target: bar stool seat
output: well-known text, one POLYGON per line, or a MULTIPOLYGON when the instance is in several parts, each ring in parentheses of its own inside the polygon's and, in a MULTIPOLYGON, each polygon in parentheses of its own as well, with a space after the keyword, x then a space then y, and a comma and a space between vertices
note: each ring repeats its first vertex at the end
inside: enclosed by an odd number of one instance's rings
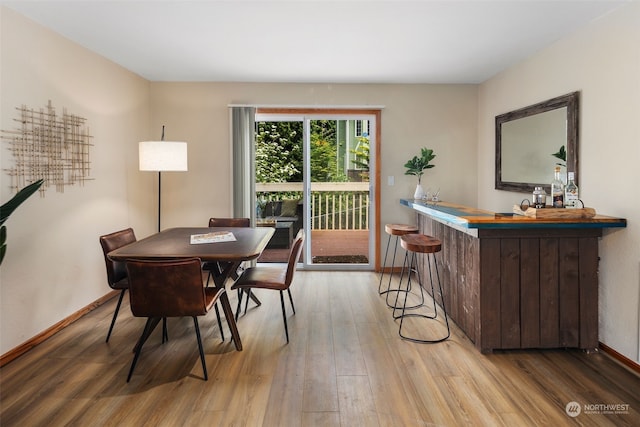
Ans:
MULTIPOLYGON (((380 296, 387 293, 386 302, 389 307, 395 307, 389 303, 388 296, 389 293, 398 291, 398 289, 391 289, 392 274, 389 271, 389 280, 386 289, 382 291, 383 284, 382 284, 387 261, 387 257, 389 252, 389 248, 391 244, 391 237, 396 236, 392 261, 390 269, 394 269, 398 245, 398 241, 400 237, 409 234, 417 234, 419 231, 417 227, 409 224, 385 224, 385 231, 388 235, 388 240, 384 258, 383 265, 380 276, 379 287, 378 291, 380 296)), ((401 272, 400 280, 401 282, 404 274, 404 263, 401 272)))
MULTIPOLYGON (((423 254, 427 256, 427 263, 431 288, 431 293, 433 301, 433 314, 425 314, 413 312, 407 312, 407 310, 415 307, 407 307, 407 303, 411 282, 411 274, 408 275, 407 284, 407 292, 404 292, 404 299, 400 316, 395 316, 396 310, 400 310, 398 303, 399 291, 396 295, 396 301, 394 311, 394 317, 400 319, 399 334, 403 339, 419 343, 435 343, 444 341, 450 337, 450 330, 442 286, 435 254, 442 250, 442 242, 434 237, 421 234, 407 234, 400 237, 401 247, 406 250, 405 261, 409 266, 409 272, 413 271, 417 264, 417 254, 423 254), (423 339, 409 336, 403 333, 404 318, 415 317, 433 320, 437 319, 438 315, 433 273, 434 269, 436 276, 447 332, 445 337, 434 339, 423 339)), ((423 291, 423 282, 421 276, 418 271, 417 275, 422 299, 424 300, 423 291)))

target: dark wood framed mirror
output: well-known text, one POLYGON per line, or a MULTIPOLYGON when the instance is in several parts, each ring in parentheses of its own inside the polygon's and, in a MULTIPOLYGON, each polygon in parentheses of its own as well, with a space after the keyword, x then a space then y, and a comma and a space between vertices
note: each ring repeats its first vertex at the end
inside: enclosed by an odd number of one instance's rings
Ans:
POLYGON ((562 175, 571 171, 575 173, 576 181, 581 177, 578 170, 579 92, 573 92, 517 110, 496 116, 495 123, 496 150, 495 155, 495 189, 522 192, 532 192, 536 186, 543 186, 548 193, 556 164, 562 164, 562 175), (562 146, 566 152, 566 163, 553 155, 561 150, 562 146))

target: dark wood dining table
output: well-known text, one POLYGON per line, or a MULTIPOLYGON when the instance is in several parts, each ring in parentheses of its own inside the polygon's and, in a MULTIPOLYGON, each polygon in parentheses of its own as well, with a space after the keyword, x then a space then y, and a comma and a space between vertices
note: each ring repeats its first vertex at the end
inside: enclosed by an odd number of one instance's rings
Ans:
MULTIPOLYGON (((108 253, 108 257, 113 260, 125 262, 132 259, 153 260, 168 259, 199 258, 203 261, 216 262, 223 262, 226 266, 221 275, 214 278, 215 287, 223 287, 230 274, 237 269, 242 262, 257 259, 264 250, 274 233, 275 229, 264 227, 222 227, 218 228, 202 227, 181 227, 167 229, 108 253), (192 244, 190 236, 224 231, 231 232, 235 240, 192 244)), ((234 316, 226 292, 221 295, 220 299, 237 351, 242 350, 241 340, 234 320, 234 316)))

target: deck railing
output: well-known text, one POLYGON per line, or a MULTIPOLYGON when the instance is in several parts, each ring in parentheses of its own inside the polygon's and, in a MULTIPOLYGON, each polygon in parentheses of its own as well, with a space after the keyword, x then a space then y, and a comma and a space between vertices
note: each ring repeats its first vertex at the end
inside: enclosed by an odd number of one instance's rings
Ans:
MULTIPOLYGON (((339 183, 311 183, 311 229, 318 230, 369 230, 369 182, 341 182, 339 183)), ((256 193, 259 200, 267 201, 287 199, 303 199, 302 183, 263 183, 256 185, 256 193)))

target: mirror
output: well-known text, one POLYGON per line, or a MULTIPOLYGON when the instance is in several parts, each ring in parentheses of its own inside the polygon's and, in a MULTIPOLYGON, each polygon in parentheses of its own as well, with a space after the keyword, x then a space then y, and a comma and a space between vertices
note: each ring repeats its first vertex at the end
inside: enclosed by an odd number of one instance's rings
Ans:
POLYGON ((495 180, 495 189, 531 193, 535 186, 543 186, 548 193, 556 164, 563 164, 562 171, 566 181, 566 172, 574 171, 577 181, 579 177, 578 164, 578 136, 579 92, 574 92, 495 117, 496 149, 495 180), (562 147, 566 150, 566 162, 554 156, 562 147))

